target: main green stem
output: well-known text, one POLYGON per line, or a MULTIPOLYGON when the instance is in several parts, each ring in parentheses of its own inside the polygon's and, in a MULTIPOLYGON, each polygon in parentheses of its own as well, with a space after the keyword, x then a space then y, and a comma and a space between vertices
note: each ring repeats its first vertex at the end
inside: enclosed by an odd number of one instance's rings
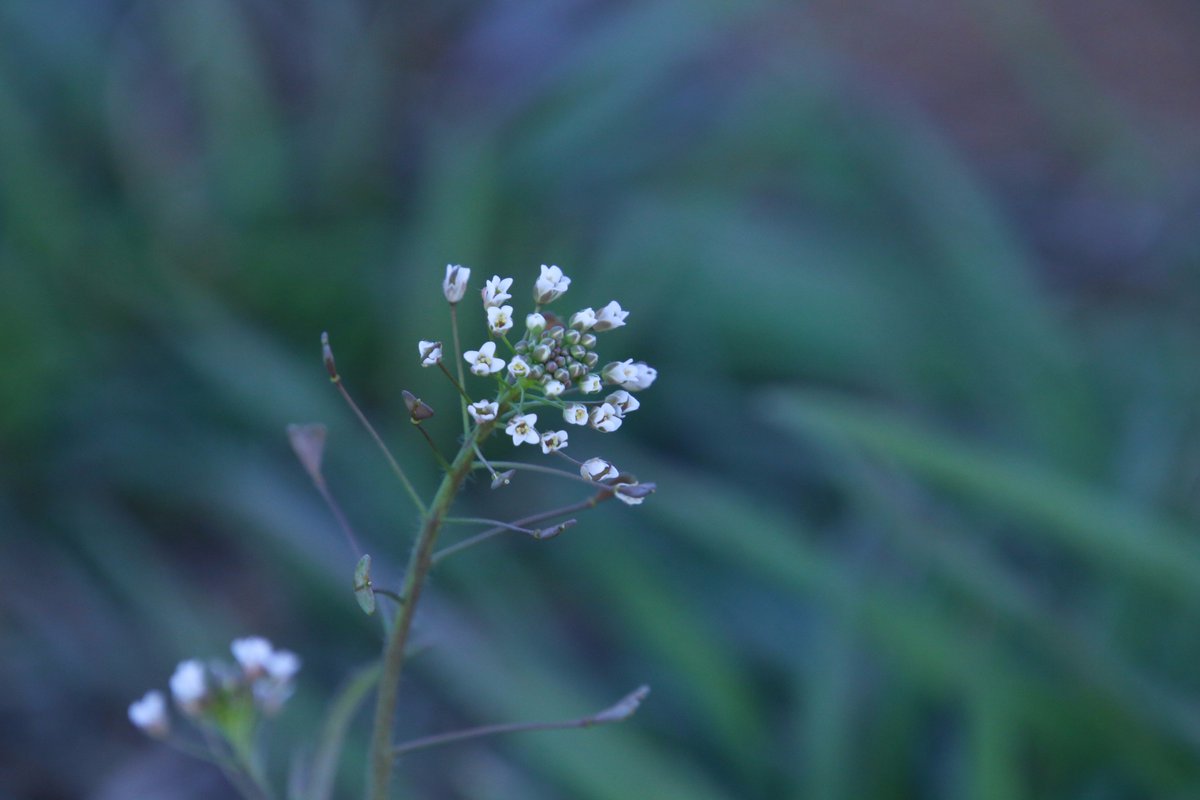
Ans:
POLYGON ((433 548, 450 506, 473 465, 476 442, 482 442, 490 433, 495 423, 483 423, 470 434, 444 476, 433 501, 424 515, 421 529, 410 556, 402 587, 404 602, 388 636, 377 695, 374 726, 371 742, 369 796, 370 800, 387 800, 395 754, 392 739, 397 695, 409 633, 424 583, 432 565, 433 548))

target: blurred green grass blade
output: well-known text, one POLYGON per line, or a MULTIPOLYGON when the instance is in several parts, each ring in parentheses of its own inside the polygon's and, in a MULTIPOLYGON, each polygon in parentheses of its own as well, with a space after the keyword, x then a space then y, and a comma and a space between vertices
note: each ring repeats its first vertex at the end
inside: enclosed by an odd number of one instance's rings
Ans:
POLYGON ((174 65, 200 106, 203 129, 199 132, 206 147, 205 170, 219 196, 233 213, 245 217, 274 213, 287 205, 285 179, 287 173, 285 139, 278 121, 276 98, 270 91, 263 54, 257 49, 245 7, 229 0, 182 0, 159 6, 161 24, 174 65))
MULTIPOLYGON (((601 554, 581 546, 575 548, 581 557, 570 557, 571 568, 588 573, 588 583, 596 583, 596 595, 606 599, 605 623, 619 640, 633 644, 641 654, 655 653, 673 674, 690 676, 688 681, 672 691, 686 695, 695 714, 695 723, 707 733, 697 733, 697 739, 713 739, 716 747, 728 755, 731 765, 752 772, 759 754, 767 748, 766 733, 759 724, 763 711, 751 690, 745 665, 740 663, 715 623, 707 618, 705 606, 687 602, 688 592, 663 571, 652 567, 652 558, 643 547, 612 548, 607 541, 601 554)), ((748 785, 754 781, 753 773, 742 776, 748 785)))
POLYGON ((1018 757, 1022 744, 1016 727, 1011 724, 1008 711, 988 688, 988 682, 984 672, 978 690, 972 694, 967 706, 968 752, 963 765, 962 785, 956 796, 969 800, 1003 800, 1029 796, 1028 791, 1023 791, 1018 776, 1021 771, 1021 762, 1018 757))
POLYGON ((1117 573, 1134 575, 1182 600, 1193 610, 1200 606, 1200 555, 1178 528, 1147 511, 1115 500, 1104 492, 1033 462, 974 444, 965 443, 849 398, 796 392, 768 395, 763 406, 768 417, 785 429, 804 437, 813 437, 834 446, 860 448, 887 459, 940 488, 950 490, 1016 522, 1036 527, 1025 535, 1051 537, 1075 553, 1117 573))
POLYGON ((847 626, 828 623, 817 628, 813 649, 815 667, 796 676, 797 690, 804 698, 800 736, 792 761, 795 785, 805 787, 804 796, 816 800, 841 800, 852 797, 857 763, 864 755, 856 738, 857 683, 859 679, 856 640, 847 626))
POLYGON ((980 674, 989 676, 989 691, 1021 724, 1054 741, 1086 724, 1095 749, 1117 754, 1151 786, 1167 786, 1178 778, 1179 762, 1168 754, 1150 757, 1162 745, 1161 729, 1184 739, 1193 751, 1200 746, 1200 731, 1188 705, 1175 702, 1175 710, 1167 709, 1172 697, 1149 691, 1144 697, 1155 699, 1156 706, 1143 713, 1130 710, 1127 697, 1115 705, 1111 692, 1102 694, 1078 681, 1064 683, 1018 655, 1021 648, 1008 648, 981 630, 979 621, 963 617, 970 609, 944 606, 928 593, 911 591, 857 573, 852 564, 809 543, 815 538, 794 518, 732 486, 668 466, 646 455, 639 460, 660 485, 660 491, 640 509, 681 539, 718 559, 729 569, 743 569, 760 581, 769 582, 815 600, 878 649, 909 688, 936 697, 965 697, 977 690, 980 674), (1154 729, 1141 723, 1154 719, 1154 729))
POLYGON ((374 663, 355 673, 335 696, 326 717, 318 742, 306 795, 309 800, 330 800, 333 795, 334 780, 337 773, 344 741, 350 724, 361 704, 374 687, 378 679, 380 668, 379 663, 374 663))
POLYGON ((946 510, 939 513, 925 506, 919 514, 899 499, 894 480, 884 480, 852 453, 844 454, 848 468, 839 475, 845 491, 877 516, 893 542, 926 566, 962 595, 980 606, 994 623, 1068 673, 1062 680, 1083 680, 1105 694, 1113 704, 1121 707, 1132 717, 1141 719, 1200 748, 1200 730, 1185 698, 1166 683, 1153 680, 1125 653, 1097 630, 1098 624, 1088 626, 1071 619, 1052 603, 1043 601, 1031 587, 1024 585, 961 526, 953 525, 946 510))

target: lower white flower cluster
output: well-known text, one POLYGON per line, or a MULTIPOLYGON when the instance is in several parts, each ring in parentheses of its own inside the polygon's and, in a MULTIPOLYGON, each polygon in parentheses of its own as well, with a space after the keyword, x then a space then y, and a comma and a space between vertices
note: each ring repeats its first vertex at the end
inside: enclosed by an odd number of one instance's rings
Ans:
MULTIPOLYGON (((300 667, 300 658, 290 651, 274 649, 269 641, 261 637, 248 637, 235 640, 230 647, 238 666, 222 662, 213 662, 207 665, 196 659, 189 659, 179 663, 169 681, 170 690, 176 706, 184 715, 196 719, 239 716, 236 712, 275 714, 294 691, 293 679, 300 667)), ((164 694, 157 690, 152 690, 129 706, 128 715, 131 722, 149 735, 160 739, 170 733, 170 719, 164 694)))

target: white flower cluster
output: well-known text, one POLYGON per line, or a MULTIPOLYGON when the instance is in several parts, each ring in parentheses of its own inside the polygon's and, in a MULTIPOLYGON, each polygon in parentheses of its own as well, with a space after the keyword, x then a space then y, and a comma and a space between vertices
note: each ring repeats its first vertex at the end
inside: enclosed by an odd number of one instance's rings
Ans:
MULTIPOLYGON (((207 666, 199 660, 191 659, 179 663, 169 681, 170 691, 179 710, 189 717, 200 718, 211 705, 250 702, 267 714, 276 713, 293 692, 293 679, 300 667, 300 658, 290 651, 274 649, 269 641, 261 637, 248 637, 233 641, 231 650, 239 667, 235 668, 222 662, 207 666)), ((133 724, 151 736, 162 738, 170 732, 170 722, 165 697, 161 691, 153 690, 129 706, 128 717, 133 724)))
MULTIPOLYGON (((511 299, 513 279, 496 275, 487 280, 481 293, 488 329, 493 339, 463 354, 472 374, 483 377, 493 376, 526 390, 538 390, 548 398, 557 398, 573 388, 584 394, 599 393, 605 383, 630 391, 639 391, 649 387, 656 378, 656 370, 632 359, 610 363, 598 370, 599 358, 595 351, 598 333, 624 326, 629 313, 615 299, 598 310, 589 307, 573 313, 565 325, 553 314, 540 312, 541 307, 561 297, 569 288, 571 281, 558 266, 542 265, 532 293, 539 309, 525 316, 525 331, 521 339, 510 346, 507 334, 515 328, 514 308, 505 302, 511 299), (498 354, 496 338, 501 339, 511 352, 507 358, 498 354), (507 375, 500 374, 507 364, 507 375)), ((448 301, 454 305, 465 295, 470 269, 457 265, 448 265, 442 289, 448 301)), ((422 366, 431 366, 442 362, 441 342, 421 340, 417 346, 422 366)))
MULTIPOLYGON (((500 389, 496 398, 468 403, 467 412, 477 425, 500 422, 515 445, 540 445, 546 455, 568 447, 568 430, 538 431, 538 414, 525 412, 524 405, 528 402, 559 408, 566 423, 609 433, 619 430, 626 417, 641 405, 633 393, 649 388, 657 378, 657 370, 631 358, 602 365, 597 351, 598 334, 624 326, 629 314, 616 299, 597 309, 588 306, 569 315, 567 322, 542 307, 559 299, 568 291, 571 281, 557 265, 542 265, 532 291, 537 308, 524 317, 525 331, 514 343, 508 338, 517 323, 513 306, 508 304, 514 279, 495 275, 485 281, 481 294, 490 339, 463 356, 473 375, 495 379, 500 389), (604 399, 587 397, 600 394, 607 384, 612 390, 604 399), (504 354, 498 353, 498 342, 508 351, 504 354)), ((442 289, 448 302, 455 304, 465 296, 470 270, 458 265, 448 265, 442 289)), ((621 490, 637 484, 615 482, 622 476, 609 465, 614 474, 584 469, 584 478, 613 485, 616 496, 630 504, 640 503, 645 495, 621 490)), ((421 340, 418 350, 423 367, 442 362, 441 342, 421 340)), ((584 464, 607 463, 599 459, 590 459, 584 464)))

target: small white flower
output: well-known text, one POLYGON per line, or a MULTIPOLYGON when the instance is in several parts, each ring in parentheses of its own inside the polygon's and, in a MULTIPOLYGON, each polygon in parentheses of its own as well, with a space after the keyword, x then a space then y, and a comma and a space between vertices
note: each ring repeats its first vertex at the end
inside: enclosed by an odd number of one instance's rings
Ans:
POLYGON ((584 405, 575 403, 565 407, 563 414, 564 418, 567 423, 577 425, 587 425, 589 416, 587 409, 584 405))
POLYGON ((494 420, 498 414, 498 404, 494 401, 481 400, 468 405, 468 412, 474 421, 478 424, 494 420))
POLYGON ((637 410, 640 406, 640 402, 626 390, 620 389, 608 395, 605 399, 606 402, 614 407, 619 415, 623 417, 627 414, 637 410))
POLYGON ((612 432, 616 430, 621 426, 622 422, 621 418, 614 407, 610 404, 606 402, 592 409, 590 417, 590 423, 592 428, 605 432, 612 432))
POLYGON ((564 276, 559 266, 551 266, 541 265, 541 276, 535 281, 534 294, 535 301, 539 304, 550 303, 567 291, 571 279, 564 276))
POLYGON ((657 371, 642 362, 633 362, 631 358, 621 362, 613 362, 605 366, 603 373, 605 380, 611 384, 618 385, 629 391, 638 391, 649 387, 656 379, 657 371))
POLYGON ((486 308, 500 305, 505 301, 511 298, 511 294, 507 293, 513 282, 513 278, 504 278, 502 279, 498 276, 494 276, 486 282, 482 292, 483 303, 486 308))
POLYGON ((619 472, 614 465, 604 459, 593 457, 584 461, 580 468, 581 476, 588 480, 597 481, 607 480, 618 476, 619 472))
POLYGON ((545 329, 547 323, 545 317, 539 313, 535 312, 527 315, 525 323, 530 333, 535 335, 545 329))
POLYGON ((231 646, 231 651, 245 673, 252 677, 259 675, 264 671, 266 663, 271 656, 273 651, 272 646, 269 641, 261 637, 248 637, 234 640, 231 646))
POLYGON ((172 694, 177 704, 187 713, 193 714, 198 712, 200 704, 207 692, 205 672, 203 665, 197 660, 187 660, 178 664, 169 682, 172 694))
POLYGON ((128 715, 131 722, 148 735, 158 738, 166 736, 169 731, 169 723, 164 696, 162 692, 153 690, 146 693, 140 700, 136 701, 129 706, 128 715))
POLYGON ((562 394, 566 387, 562 382, 552 378, 544 383, 543 390, 547 397, 556 397, 562 394))
POLYGON ((290 651, 282 650, 271 653, 264 663, 265 670, 272 680, 281 683, 285 683, 291 680, 300 668, 300 659, 296 654, 290 651))
POLYGON ((594 373, 590 373, 583 378, 579 385, 583 394, 591 394, 598 393, 602 388, 602 382, 600 376, 594 373))
POLYGON ((513 357, 508 366, 508 372, 515 378, 521 378, 526 377, 529 373, 530 368, 528 363, 523 356, 518 355, 513 357))
POLYGON ((513 310, 512 306, 506 305, 499 307, 487 307, 487 314, 489 330, 495 335, 500 335, 505 333, 513 327, 513 322, 511 317, 513 310))
POLYGON ((512 436, 514 445, 519 445, 523 443, 534 444, 539 443, 539 435, 534 426, 537 420, 537 414, 526 414, 513 417, 506 428, 506 434, 512 436))
POLYGON ((422 367, 427 367, 435 365, 441 362, 443 353, 441 342, 420 340, 418 349, 422 367))
POLYGON ((625 325, 625 320, 629 312, 622 310, 620 304, 615 300, 610 302, 595 314, 594 331, 601 332, 625 325))
POLYGON ((596 315, 593 309, 589 307, 581 310, 572 315, 570 319, 570 326, 584 333, 595 325, 597 320, 596 315))
POLYGON ((567 431, 563 430, 543 433, 540 438, 542 451, 546 454, 560 450, 567 446, 569 435, 567 431))
POLYGON ((470 269, 459 265, 447 265, 445 277, 443 283, 443 293, 449 303, 456 304, 463 298, 470 274, 470 269))
POLYGON ((640 390, 649 388, 657 378, 657 370, 649 366, 642 362, 637 362, 638 374, 635 384, 635 390, 640 390))
POLYGON ((468 351, 464 354, 464 358, 471 366, 471 372, 476 375, 485 376, 500 371, 504 366, 506 361, 495 357, 496 344, 490 341, 483 344, 478 351, 468 351))

